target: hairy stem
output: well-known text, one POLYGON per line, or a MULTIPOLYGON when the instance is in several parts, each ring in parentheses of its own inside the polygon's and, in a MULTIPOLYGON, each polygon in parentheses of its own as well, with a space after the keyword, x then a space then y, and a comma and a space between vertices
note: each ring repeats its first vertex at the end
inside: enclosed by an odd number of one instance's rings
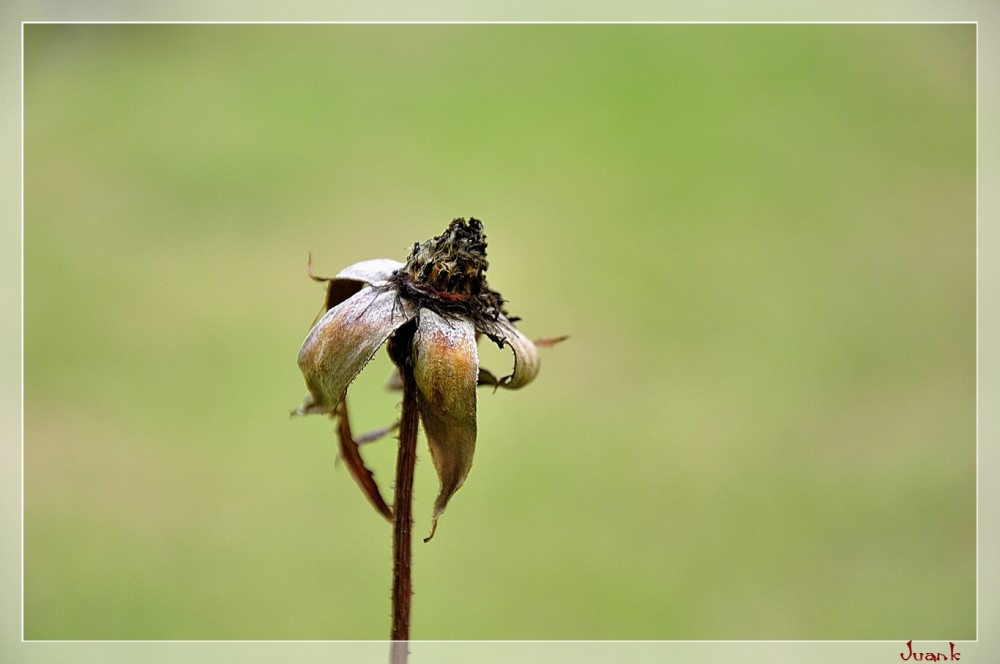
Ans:
POLYGON ((407 661, 411 603, 412 501, 418 422, 416 386, 409 357, 398 364, 403 386, 403 397, 396 471, 393 536, 392 624, 390 638, 393 642, 390 659, 391 664, 403 664, 407 661))

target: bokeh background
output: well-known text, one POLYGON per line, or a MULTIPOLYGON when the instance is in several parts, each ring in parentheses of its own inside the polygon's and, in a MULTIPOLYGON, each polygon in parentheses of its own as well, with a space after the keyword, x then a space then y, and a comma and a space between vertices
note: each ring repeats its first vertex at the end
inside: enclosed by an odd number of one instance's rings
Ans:
MULTIPOLYGON (((385 639, 389 627, 390 531, 337 463, 332 426, 322 418, 288 419, 305 392, 294 358, 324 294, 304 273, 307 251, 321 274, 372 256, 403 259, 412 243, 438 234, 455 215, 482 218, 489 237, 490 279, 529 336, 573 335, 567 343, 545 351, 540 379, 521 392, 480 392, 477 461, 429 544, 415 548, 414 639, 974 639, 976 635, 976 180, 975 25, 27 25, 24 46, 24 637, 30 639, 385 639)), ((398 415, 397 396, 381 388, 390 366, 381 354, 356 381, 350 398, 357 431, 384 425, 398 415)), ((436 479, 422 442, 415 509, 418 535, 428 526, 436 479)), ((364 451, 388 491, 395 446, 387 439, 364 451)), ((483 363, 503 372, 511 358, 484 347, 483 363)))

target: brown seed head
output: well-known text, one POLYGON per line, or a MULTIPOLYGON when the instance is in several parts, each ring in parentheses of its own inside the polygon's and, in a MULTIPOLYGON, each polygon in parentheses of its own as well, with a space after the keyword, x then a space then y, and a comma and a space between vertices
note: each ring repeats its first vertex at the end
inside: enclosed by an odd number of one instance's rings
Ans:
POLYGON ((486 256, 486 239, 481 222, 477 219, 455 218, 444 233, 422 243, 415 243, 405 266, 394 273, 390 278, 400 295, 420 307, 425 307, 445 316, 465 317, 473 321, 477 330, 486 334, 499 345, 502 341, 502 334, 497 325, 502 315, 513 321, 518 319, 509 316, 505 310, 503 296, 488 287, 485 273, 488 267, 486 256))
POLYGON ((404 269, 412 285, 420 290, 447 300, 466 300, 485 290, 485 272, 488 266, 486 258, 486 240, 481 222, 474 218, 468 220, 458 218, 453 220, 444 233, 422 243, 415 243, 404 269))

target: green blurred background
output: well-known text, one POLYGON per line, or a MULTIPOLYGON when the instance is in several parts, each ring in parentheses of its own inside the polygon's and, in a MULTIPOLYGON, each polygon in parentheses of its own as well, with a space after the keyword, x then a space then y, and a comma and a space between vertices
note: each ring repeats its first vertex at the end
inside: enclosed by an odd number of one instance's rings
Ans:
MULTIPOLYGON (((415 549, 414 639, 974 639, 976 635, 975 371, 976 37, 973 25, 27 25, 24 46, 24 637, 30 639, 385 639, 389 629, 390 529, 369 506, 336 458, 332 426, 323 418, 288 419, 305 392, 294 358, 324 294, 304 273, 308 250, 321 274, 369 257, 404 258, 411 244, 441 232, 455 215, 482 218, 489 236, 490 279, 529 336, 573 335, 544 354, 540 378, 522 392, 480 392, 478 449, 471 475, 444 515, 434 541, 415 549)), ((398 415, 397 396, 382 389, 389 362, 381 353, 351 389, 356 431, 385 425, 398 415)), ((421 442, 415 510, 418 536, 427 529, 437 479, 421 442)), ((395 445, 387 439, 364 450, 387 492, 391 484, 395 445)), ((510 356, 484 348, 483 364, 504 372, 510 356)))

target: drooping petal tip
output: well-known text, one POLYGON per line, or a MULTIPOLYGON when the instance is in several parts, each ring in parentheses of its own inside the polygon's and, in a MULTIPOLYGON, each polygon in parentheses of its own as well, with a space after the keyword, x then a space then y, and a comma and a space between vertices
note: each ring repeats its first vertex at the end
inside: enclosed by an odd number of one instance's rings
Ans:
POLYGON ((351 475, 374 508, 390 522, 393 518, 393 510, 385 501, 381 494, 373 472, 366 466, 359 450, 360 441, 353 436, 350 425, 349 415, 345 401, 341 400, 337 413, 337 435, 341 458, 347 466, 351 475))
POLYGON ((469 320, 458 318, 446 318, 428 309, 422 309, 419 313, 417 330, 414 342, 414 377, 418 390, 418 407, 434 465, 439 478, 440 490, 435 502, 432 528, 428 540, 432 537, 439 517, 447 505, 450 498, 464 482, 472 465, 477 432, 476 417, 476 387, 479 375, 474 325, 469 320))

